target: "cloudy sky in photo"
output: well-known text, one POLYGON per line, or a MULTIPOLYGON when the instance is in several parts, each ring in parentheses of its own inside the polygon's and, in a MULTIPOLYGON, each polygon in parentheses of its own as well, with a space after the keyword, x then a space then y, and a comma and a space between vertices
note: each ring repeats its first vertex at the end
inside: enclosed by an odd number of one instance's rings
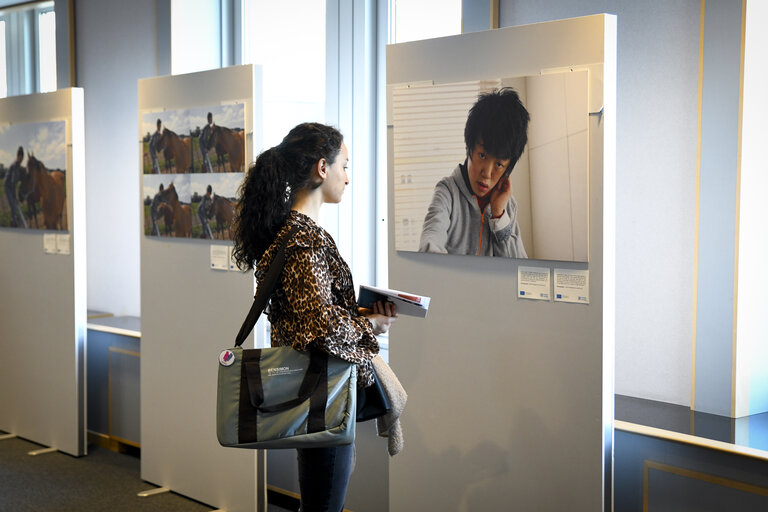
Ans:
POLYGON ((156 129, 156 123, 158 118, 162 120, 164 127, 169 129, 180 135, 187 134, 198 127, 202 128, 207 122, 207 113, 211 112, 213 116, 213 121, 217 125, 233 129, 237 128, 244 129, 245 116, 244 109, 244 104, 235 104, 231 105, 225 105, 202 107, 154 112, 150 112, 143 115, 140 133, 142 138, 148 133, 153 133, 156 129))
POLYGON ((214 173, 212 174, 197 174, 191 175, 191 194, 197 192, 200 196, 205 195, 207 185, 211 185, 214 194, 230 198, 237 197, 237 192, 245 174, 243 173, 214 173))
POLYGON ((167 188, 172 183, 173 183, 179 197, 179 202, 189 203, 191 199, 190 182, 190 174, 173 174, 171 175, 143 175, 142 190, 142 202, 147 196, 153 198, 158 191, 161 183, 167 188))
POLYGON ((47 122, 22 124, 0 124, 0 161, 5 167, 9 167, 16 159, 17 150, 20 145, 24 148, 25 155, 22 165, 26 167, 27 157, 27 152, 31 153, 49 169, 57 169, 66 170, 66 121, 47 122))

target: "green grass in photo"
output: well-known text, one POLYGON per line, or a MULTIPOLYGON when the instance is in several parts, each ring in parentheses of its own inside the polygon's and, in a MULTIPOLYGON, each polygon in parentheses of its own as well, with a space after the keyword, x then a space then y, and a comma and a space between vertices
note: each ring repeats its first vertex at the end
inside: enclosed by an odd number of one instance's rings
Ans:
POLYGON ((199 142, 197 137, 191 137, 192 159, 192 173, 202 173, 202 159, 199 148, 199 142))
POLYGON ((150 209, 150 205, 144 205, 144 234, 150 236, 152 235, 152 227, 150 209))

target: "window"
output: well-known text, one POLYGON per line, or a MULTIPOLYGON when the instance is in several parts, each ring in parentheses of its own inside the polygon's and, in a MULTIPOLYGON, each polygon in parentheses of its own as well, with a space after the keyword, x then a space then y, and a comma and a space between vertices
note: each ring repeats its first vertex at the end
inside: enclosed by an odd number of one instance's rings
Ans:
POLYGON ((28 94, 52 91, 57 89, 56 68, 55 22, 54 4, 52 0, 44 2, 24 3, 20 6, 8 8, 0 11, 0 96, 28 94))
POLYGON ((171 73, 175 75, 219 68, 221 64, 221 3, 217 1, 203 0, 171 0, 171 73))
POLYGON ((387 42, 400 42, 461 33, 461 0, 391 0, 387 3, 373 0, 297 0, 293 2, 277 2, 265 0, 242 0, 242 45, 243 63, 261 64, 263 72, 263 149, 278 144, 289 129, 301 122, 318 120, 340 128, 351 151, 351 183, 339 207, 322 209, 321 223, 335 238, 342 256, 349 262, 356 282, 387 286, 386 165, 386 139, 384 91, 384 47, 387 42))
POLYGON ((0 97, 7 97, 7 92, 6 49, 6 21, 0 16, 0 97))
POLYGON ((325 106, 326 102, 326 6, 324 0, 298 0, 287 2, 252 0, 243 2, 243 25, 249 28, 243 31, 243 62, 262 65, 263 78, 263 147, 267 148, 279 144, 285 134, 296 124, 309 121, 326 122, 325 106))
POLYGON ((39 92, 49 92, 57 90, 56 59, 56 47, 55 14, 53 9, 53 5, 38 9, 37 20, 38 18, 38 52, 39 74, 39 92))
POLYGON ((387 8, 388 12, 378 14, 382 18, 386 17, 386 27, 381 19, 379 29, 382 33, 377 39, 379 60, 378 67, 379 79, 377 85, 377 113, 378 119, 376 127, 377 147, 377 167, 383 170, 377 180, 376 201, 378 205, 377 212, 377 253, 376 280, 382 286, 386 285, 388 278, 386 263, 387 259, 388 230, 387 223, 387 184, 386 175, 387 159, 386 124, 384 120, 386 110, 385 83, 384 77, 385 69, 385 45, 459 34, 462 28, 462 0, 389 0, 386 6, 382 5, 382 9, 387 8))
POLYGON ((390 0, 389 27, 389 44, 454 35, 461 33, 462 12, 462 0, 390 0))

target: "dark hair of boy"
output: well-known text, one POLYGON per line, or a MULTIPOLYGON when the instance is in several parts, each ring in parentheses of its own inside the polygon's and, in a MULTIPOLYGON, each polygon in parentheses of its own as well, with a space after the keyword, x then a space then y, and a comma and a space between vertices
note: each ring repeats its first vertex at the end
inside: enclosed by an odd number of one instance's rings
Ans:
POLYGON ((521 155, 527 142, 527 128, 530 118, 529 114, 520 100, 516 91, 511 88, 502 88, 481 95, 469 112, 464 131, 464 136, 468 158, 470 158, 477 143, 481 143, 488 154, 500 159, 510 159, 509 170, 513 167, 521 155))

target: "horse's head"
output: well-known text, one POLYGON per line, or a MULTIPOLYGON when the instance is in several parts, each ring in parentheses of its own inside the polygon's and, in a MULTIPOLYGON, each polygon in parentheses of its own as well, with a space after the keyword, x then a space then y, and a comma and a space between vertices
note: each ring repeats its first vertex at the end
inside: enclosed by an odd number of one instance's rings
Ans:
POLYGON ((28 153, 27 170, 33 177, 42 172, 46 170, 44 164, 35 157, 33 153, 28 153))
POLYGON ((178 201, 178 196, 173 181, 166 188, 158 193, 161 201, 167 203, 174 202, 178 201))

